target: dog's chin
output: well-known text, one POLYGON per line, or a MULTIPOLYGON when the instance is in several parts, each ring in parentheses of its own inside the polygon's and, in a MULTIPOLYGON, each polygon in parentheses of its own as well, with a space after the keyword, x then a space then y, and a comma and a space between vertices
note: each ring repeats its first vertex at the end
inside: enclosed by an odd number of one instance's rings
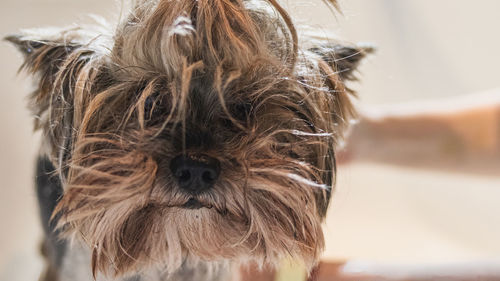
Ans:
POLYGON ((202 202, 199 200, 193 197, 191 197, 188 201, 180 206, 180 208, 184 209, 193 210, 198 210, 202 208, 206 208, 209 209, 213 208, 213 205, 208 203, 202 202))
POLYGON ((268 203, 259 205, 260 200, 250 201, 247 209, 240 207, 237 201, 229 197, 217 197, 217 194, 208 194, 190 195, 179 193, 177 197, 173 196, 164 201, 156 200, 132 209, 124 202, 107 209, 101 217, 89 217, 87 221, 81 222, 96 228, 86 228, 87 232, 80 232, 93 248, 92 258, 95 270, 105 273, 112 267, 117 275, 136 271, 141 268, 161 267, 168 265, 167 272, 172 273, 181 268, 188 257, 201 261, 212 263, 228 261, 254 261, 260 264, 277 264, 283 257, 288 255, 306 260, 308 264, 312 264, 323 244, 322 239, 321 228, 310 212, 301 212, 304 216, 294 222, 294 209, 280 205, 270 208, 268 203), (107 217, 115 218, 113 210, 121 210, 122 208, 129 211, 126 218, 119 224, 109 224, 107 217), (104 228, 109 231, 97 231, 104 228), (245 210, 251 210, 245 214, 245 210))

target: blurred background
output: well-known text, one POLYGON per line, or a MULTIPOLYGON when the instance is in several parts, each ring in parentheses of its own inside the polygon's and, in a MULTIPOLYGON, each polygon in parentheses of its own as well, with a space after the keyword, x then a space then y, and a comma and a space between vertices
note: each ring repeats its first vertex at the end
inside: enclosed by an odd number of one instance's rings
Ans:
MULTIPOLYGON (((500 0, 345 0, 340 2, 344 14, 333 16, 320 0, 281 1, 287 5, 298 23, 312 27, 321 34, 337 36, 349 42, 370 42, 377 46, 376 55, 369 57, 361 67, 361 84, 353 85, 359 92, 358 103, 363 115, 371 118, 385 116, 379 120, 365 118, 353 131, 350 143, 341 156, 337 189, 325 225, 327 244, 324 260, 335 262, 351 261, 345 270, 380 272, 397 267, 400 272, 451 266, 453 270, 464 269, 500 272, 500 121, 499 105, 500 83, 498 67, 500 63, 499 11, 500 0), (449 143, 449 135, 453 135, 453 142, 449 143)), ((32 85, 23 75, 15 76, 22 59, 13 47, 2 41, 0 45, 0 135, 0 281, 35 280, 43 267, 38 252, 41 230, 39 225, 33 181, 34 156, 38 148, 38 135, 32 133, 32 120, 26 108, 26 97, 32 85)), ((22 28, 68 25, 75 22, 89 22, 88 14, 102 15, 114 24, 121 4, 112 0, 0 0, 0 37, 13 33, 22 28)))

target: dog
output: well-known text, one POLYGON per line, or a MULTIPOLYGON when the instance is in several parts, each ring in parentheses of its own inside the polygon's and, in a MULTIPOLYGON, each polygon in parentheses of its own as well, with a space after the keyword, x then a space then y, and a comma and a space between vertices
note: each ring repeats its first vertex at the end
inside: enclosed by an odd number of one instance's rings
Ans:
MULTIPOLYGON (((324 245, 321 223, 325 216, 336 175, 335 152, 355 114, 351 100, 354 92, 345 83, 356 79, 356 68, 361 60, 372 49, 325 39, 303 40, 312 46, 300 45, 298 33, 290 16, 276 0, 138 0, 132 3, 130 12, 113 31, 108 25, 74 26, 69 28, 29 30, 4 38, 16 46, 24 56, 23 70, 33 75, 36 86, 29 99, 29 107, 35 119, 35 129, 44 133, 37 165, 36 187, 45 237, 41 248, 47 264, 42 281, 134 280, 167 281, 184 280, 235 280, 235 266, 242 264, 276 267, 285 258, 300 260, 309 271, 316 265, 324 245)), ((335 0, 326 0, 326 4, 333 9, 338 8, 335 0)))

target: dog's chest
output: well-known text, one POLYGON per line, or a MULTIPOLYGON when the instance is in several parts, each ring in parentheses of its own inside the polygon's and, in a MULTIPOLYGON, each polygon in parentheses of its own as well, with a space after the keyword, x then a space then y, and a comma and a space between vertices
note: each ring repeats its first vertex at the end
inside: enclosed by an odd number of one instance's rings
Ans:
MULTIPOLYGON (((168 274, 164 271, 160 270, 151 270, 147 272, 142 272, 134 276, 132 276, 114 279, 98 275, 95 281, 197 281, 201 280, 206 281, 229 281, 233 277, 230 269, 230 265, 219 266, 208 275, 209 267, 206 263, 199 262, 196 267, 190 267, 184 266, 179 270, 172 274, 168 274)), ((90 251, 80 244, 68 246, 68 250, 65 254, 59 273, 60 281, 89 281, 94 280, 91 272, 90 251)))

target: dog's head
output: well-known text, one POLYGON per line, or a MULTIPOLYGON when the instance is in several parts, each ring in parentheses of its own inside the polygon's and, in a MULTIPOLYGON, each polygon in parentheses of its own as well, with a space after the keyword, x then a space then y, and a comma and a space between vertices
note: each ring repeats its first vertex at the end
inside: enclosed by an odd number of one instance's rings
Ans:
POLYGON ((298 258, 310 267, 314 265, 324 244, 320 223, 326 212, 332 187, 335 181, 335 148, 353 114, 349 91, 343 82, 353 78, 353 70, 365 53, 364 49, 325 41, 314 48, 302 49, 298 46, 297 34, 289 16, 275 1, 184 0, 180 1, 138 1, 128 17, 113 34, 97 29, 74 28, 56 31, 31 31, 19 36, 8 37, 25 55, 24 69, 37 76, 38 87, 31 97, 31 107, 36 117, 36 127, 43 130, 47 153, 56 165, 64 187, 64 194, 56 209, 61 229, 87 242, 92 251, 93 270, 120 275, 152 266, 165 266, 172 272, 187 259, 214 261, 233 260, 250 260, 274 265, 287 255, 298 258))

